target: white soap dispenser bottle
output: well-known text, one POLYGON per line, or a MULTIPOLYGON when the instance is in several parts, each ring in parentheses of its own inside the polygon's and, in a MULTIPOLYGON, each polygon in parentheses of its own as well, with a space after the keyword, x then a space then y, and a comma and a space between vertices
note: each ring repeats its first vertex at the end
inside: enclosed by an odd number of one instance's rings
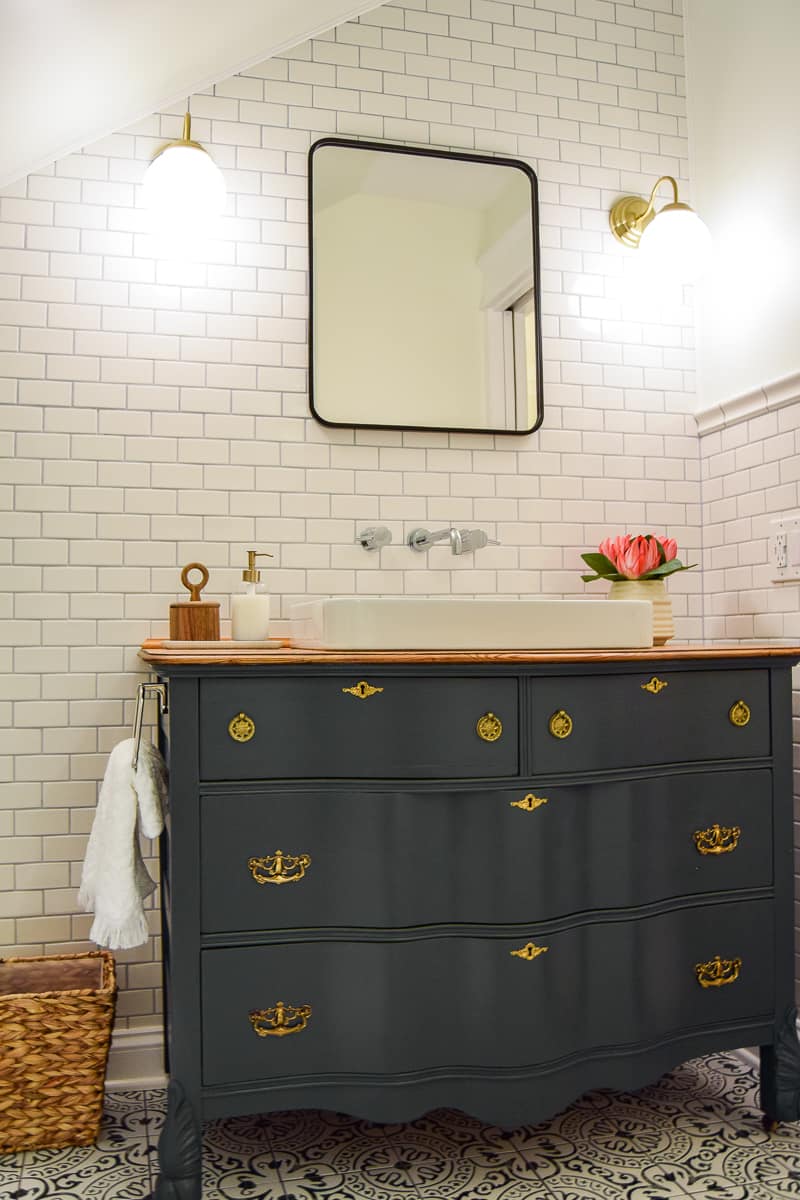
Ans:
POLYGON ((231 602, 232 639, 238 641, 263 641, 268 638, 270 613, 270 595, 256 590, 261 578, 261 572, 255 568, 256 557, 274 557, 267 552, 248 550, 248 568, 241 573, 246 588, 243 593, 234 595, 231 602))

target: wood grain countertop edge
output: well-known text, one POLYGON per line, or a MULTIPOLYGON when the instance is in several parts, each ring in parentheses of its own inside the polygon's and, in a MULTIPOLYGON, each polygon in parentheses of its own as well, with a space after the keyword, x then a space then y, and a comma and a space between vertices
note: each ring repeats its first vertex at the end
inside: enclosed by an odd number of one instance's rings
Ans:
POLYGON ((238 652, 232 648, 229 653, 163 650, 162 639, 148 639, 142 645, 138 655, 145 663, 155 665, 272 665, 347 664, 433 664, 437 663, 462 664, 502 663, 509 664, 544 663, 583 663, 702 660, 726 658, 786 658, 800 660, 800 646, 774 643, 730 643, 682 644, 638 649, 574 650, 402 650, 360 651, 296 649, 289 647, 265 651, 238 652))

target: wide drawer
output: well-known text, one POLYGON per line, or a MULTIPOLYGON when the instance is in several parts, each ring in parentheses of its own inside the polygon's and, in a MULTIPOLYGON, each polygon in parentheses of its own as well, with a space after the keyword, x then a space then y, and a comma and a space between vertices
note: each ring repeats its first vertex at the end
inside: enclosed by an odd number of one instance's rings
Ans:
POLYGON ((532 725, 534 770, 541 772, 606 769, 666 763, 765 756, 770 753, 770 711, 768 671, 767 670, 666 671, 582 677, 568 676, 537 679, 532 682, 532 725))
POLYGON ((681 1031, 772 1015, 773 1006, 773 913, 770 901, 727 903, 675 911, 636 922, 632 919, 580 925, 548 935, 531 928, 519 937, 426 937, 394 942, 309 941, 268 946, 207 950, 202 955, 203 1081, 208 1085, 335 1073, 406 1073, 448 1067, 522 1068, 600 1047, 642 1045, 681 1031))
POLYGON ((322 677, 200 680, 200 772, 203 779, 367 777, 388 778, 511 776, 518 773, 518 684, 516 678, 481 679, 472 677, 416 678, 353 674, 322 677))
POLYGON ((454 923, 514 924, 572 913, 650 903, 681 895, 770 886, 772 879, 771 771, 760 769, 672 774, 605 783, 433 792, 274 788, 239 794, 205 794, 201 800, 202 926, 206 932, 345 926, 374 928, 454 923))

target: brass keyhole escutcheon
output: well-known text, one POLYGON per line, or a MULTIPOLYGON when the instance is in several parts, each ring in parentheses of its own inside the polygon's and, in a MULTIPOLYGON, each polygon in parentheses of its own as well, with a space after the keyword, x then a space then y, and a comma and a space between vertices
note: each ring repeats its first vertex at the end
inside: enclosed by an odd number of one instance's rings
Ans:
POLYGON ((494 713, 488 712, 480 717, 476 725, 476 731, 481 739, 488 742, 493 742, 499 739, 502 734, 503 728, 502 721, 494 713))
POLYGON ((549 947, 545 946, 538 946, 534 943, 530 942, 519 949, 510 951, 511 956, 518 957, 528 961, 532 960, 544 953, 548 951, 549 947))
POLYGON ((231 738, 236 741, 242 743, 249 741, 254 736, 255 730, 255 721, 242 711, 229 721, 228 732, 231 738))
POLYGON ((522 800, 510 801, 510 806, 529 812, 535 811, 539 807, 548 803, 548 798, 544 797, 537 797, 532 793, 528 793, 522 800))
POLYGON ((732 724, 738 727, 744 727, 749 723, 751 716, 751 710, 744 700, 739 699, 730 709, 728 715, 732 724))
POLYGON ((342 692, 356 697, 360 699, 366 699, 383 692, 384 688, 371 685, 366 680, 362 680, 351 687, 343 687, 342 692))
POLYGON ((570 736, 573 730, 573 721, 570 715, 563 709, 552 714, 549 721, 549 730, 552 736, 560 739, 564 739, 570 736))
POLYGON ((662 690, 669 686, 667 681, 662 680, 654 675, 649 681, 640 685, 642 690, 644 690, 654 695, 658 695, 662 690))

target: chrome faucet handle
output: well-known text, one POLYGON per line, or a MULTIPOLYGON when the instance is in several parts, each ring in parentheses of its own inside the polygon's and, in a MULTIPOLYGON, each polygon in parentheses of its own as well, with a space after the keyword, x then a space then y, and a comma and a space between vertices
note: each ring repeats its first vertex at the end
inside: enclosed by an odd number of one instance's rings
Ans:
POLYGON ((365 549, 369 551, 379 550, 392 542, 392 532, 385 526, 378 526, 376 527, 369 527, 361 530, 355 540, 355 543, 360 545, 365 549))
POLYGON ((423 528, 418 528, 410 532, 407 537, 407 544, 414 550, 420 552, 428 550, 433 544, 440 541, 449 540, 452 553, 456 555, 471 553, 489 544, 500 545, 498 541, 489 537, 483 529, 459 529, 452 527, 447 529, 431 532, 423 528))
POLYGON ((496 539, 490 538, 484 530, 480 529, 463 529, 459 531, 460 537, 460 549, 454 549, 454 553, 471 553, 488 545, 498 545, 501 543, 496 539))
POLYGON ((414 550, 420 552, 426 551, 435 543, 448 539, 452 542, 453 534, 458 534, 456 530, 449 528, 433 532, 423 528, 416 528, 409 533, 406 540, 409 547, 414 550))

